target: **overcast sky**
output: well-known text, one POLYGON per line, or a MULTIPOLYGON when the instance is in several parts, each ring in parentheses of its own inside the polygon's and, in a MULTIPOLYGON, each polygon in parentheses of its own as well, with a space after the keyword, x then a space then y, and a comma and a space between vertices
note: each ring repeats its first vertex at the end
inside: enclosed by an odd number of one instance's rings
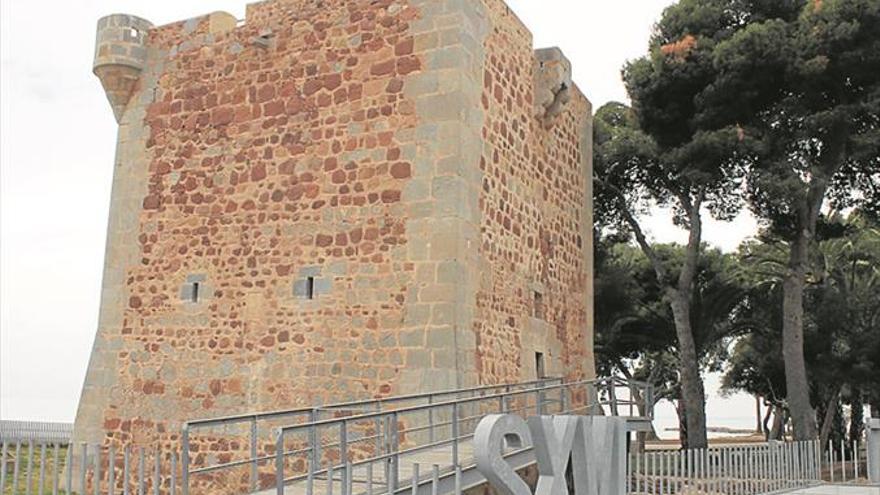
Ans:
MULTIPOLYGON (((0 418, 73 422, 97 323, 99 296, 117 124, 99 82, 91 73, 96 20, 109 13, 136 14, 159 25, 223 9, 243 19, 246 2, 241 0, 74 0, 46 3, 27 0, 1 0, 0 5, 0 171, 0 418)), ((610 3, 591 0, 507 0, 534 34, 536 47, 560 46, 573 63, 575 80, 597 108, 608 100, 627 100, 619 72, 625 61, 639 56, 646 50, 650 29, 670 0, 618 0, 610 3)), ((710 223, 704 228, 707 241, 729 251, 754 232, 755 222, 745 215, 731 224, 710 223)), ((751 417, 754 404, 747 399, 722 400, 711 398, 709 405, 710 424, 751 417)), ((652 237, 662 241, 685 241, 684 233, 672 227, 669 216, 659 212, 650 219, 652 237)), ((717 378, 709 379, 709 394, 717 388, 717 378)), ((672 411, 667 409, 662 416, 671 419, 672 411)))

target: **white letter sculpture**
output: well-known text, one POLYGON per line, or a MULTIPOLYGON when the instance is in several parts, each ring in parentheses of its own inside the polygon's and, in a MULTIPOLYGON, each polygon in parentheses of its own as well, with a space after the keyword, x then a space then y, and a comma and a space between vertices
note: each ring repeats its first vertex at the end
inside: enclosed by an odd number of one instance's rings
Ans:
POLYGON ((501 455, 506 442, 509 446, 521 448, 532 445, 532 441, 529 429, 525 421, 520 416, 495 414, 484 417, 478 425, 474 434, 475 456, 477 469, 501 495, 531 495, 531 490, 501 455))
POLYGON ((535 495, 568 495, 568 488, 566 480, 566 473, 575 439, 575 435, 578 429, 579 418, 574 416, 543 416, 541 417, 532 417, 527 420, 533 441, 533 446, 537 463, 539 474, 535 495))
POLYGON ((580 418, 580 431, 577 437, 577 442, 573 450, 572 465, 577 495, 625 495, 626 461, 626 419, 618 417, 586 416, 580 418))
POLYGON ((529 445, 533 447, 539 475, 535 495, 569 495, 569 488, 565 477, 570 459, 574 476, 574 494, 579 495, 625 495, 626 457, 626 418, 591 416, 554 416, 529 418, 527 423, 516 415, 488 415, 478 424, 474 438, 474 444, 477 469, 501 495, 532 495, 529 487, 507 462, 501 454, 505 445, 522 448, 529 445))

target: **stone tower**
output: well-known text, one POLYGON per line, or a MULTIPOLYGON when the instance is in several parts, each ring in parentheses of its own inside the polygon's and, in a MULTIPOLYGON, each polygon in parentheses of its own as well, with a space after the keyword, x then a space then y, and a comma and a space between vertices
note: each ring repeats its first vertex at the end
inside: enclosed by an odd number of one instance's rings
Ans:
POLYGON ((571 80, 571 65, 557 48, 534 51, 530 32, 501 0, 271 0, 250 5, 244 22, 222 12, 158 27, 134 16, 114 15, 99 20, 94 70, 106 92, 119 126, 99 326, 76 420, 74 441, 174 444, 182 420, 419 391, 533 379, 540 372, 574 379, 593 376, 592 334, 591 105, 571 80))

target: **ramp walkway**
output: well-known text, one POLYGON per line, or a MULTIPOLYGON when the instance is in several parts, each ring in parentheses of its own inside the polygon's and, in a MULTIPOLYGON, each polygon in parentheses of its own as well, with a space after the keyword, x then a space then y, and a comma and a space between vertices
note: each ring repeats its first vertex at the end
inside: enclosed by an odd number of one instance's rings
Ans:
MULTIPOLYGON (((615 377, 606 379, 565 382, 557 377, 528 382, 485 386, 280 411, 199 420, 186 423, 183 430, 182 473, 184 494, 214 491, 222 485, 227 493, 271 495, 330 495, 389 494, 436 495, 456 493, 486 482, 474 467, 472 437, 478 422, 487 414, 506 413, 524 416, 562 414, 584 415, 597 414, 627 417, 630 431, 650 431, 654 411, 643 404, 652 404, 652 388, 647 384, 615 377), (211 452, 225 438, 236 438, 241 455, 233 458, 211 452)), ((516 469, 524 468, 535 462, 530 447, 504 452, 508 462, 516 469)))

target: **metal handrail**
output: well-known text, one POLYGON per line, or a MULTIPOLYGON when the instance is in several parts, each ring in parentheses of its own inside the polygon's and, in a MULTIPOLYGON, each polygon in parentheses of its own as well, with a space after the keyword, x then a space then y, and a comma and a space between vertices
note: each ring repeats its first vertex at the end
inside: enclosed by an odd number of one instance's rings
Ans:
POLYGON ((257 442, 258 422, 291 416, 308 417, 310 421, 315 421, 321 412, 350 409, 357 407, 376 407, 381 412, 384 406, 415 400, 427 399, 430 406, 436 398, 448 396, 458 396, 464 394, 477 394, 485 391, 517 387, 530 387, 556 382, 563 383, 560 377, 548 377, 541 379, 517 383, 508 383, 426 392, 383 398, 375 398, 335 403, 327 405, 254 413, 250 413, 186 421, 182 427, 182 480, 184 488, 184 495, 188 494, 189 475, 213 471, 251 463, 251 485, 256 483, 258 461, 267 459, 257 454, 258 446, 257 442), (250 456, 247 460, 233 461, 196 469, 190 469, 190 431, 215 426, 227 426, 235 424, 249 424, 250 428, 249 440, 250 456))
MULTIPOLYGON (((628 381, 615 377, 605 379, 577 381, 552 385, 540 385, 522 390, 510 390, 499 393, 412 406, 388 411, 375 411, 343 417, 311 421, 304 424, 290 425, 279 428, 276 438, 275 462, 276 494, 283 495, 285 485, 292 481, 308 480, 306 494, 311 494, 316 474, 333 472, 338 468, 345 468, 342 475, 343 495, 351 495, 347 489, 351 467, 376 460, 388 460, 392 469, 385 476, 391 493, 395 490, 399 482, 397 478, 401 455, 452 444, 452 465, 458 465, 458 444, 461 439, 471 437, 460 433, 460 423, 475 419, 481 415, 459 418, 459 410, 462 405, 500 399, 501 406, 497 412, 510 412, 506 405, 508 399, 535 394, 535 407, 539 415, 543 412, 544 404, 551 401, 544 397, 545 393, 559 390, 561 409, 565 412, 565 390, 583 386, 592 387, 605 386, 609 397, 605 402, 597 394, 594 403, 591 395, 587 393, 587 408, 610 405, 612 415, 619 415, 619 405, 638 405, 632 397, 628 400, 618 400, 614 391, 617 386, 627 387, 632 394, 635 387, 643 388, 647 399, 652 394, 651 385, 628 381), (409 413, 429 412, 451 408, 452 439, 433 441, 433 431, 438 425, 431 423, 432 433, 430 442, 426 445, 419 445, 401 450, 397 442, 400 434, 418 430, 423 431, 424 427, 400 430, 399 417, 409 413), (352 463, 348 460, 348 445, 347 432, 349 423, 372 420, 386 425, 384 436, 393 440, 386 443, 388 452, 352 463), (308 474, 290 477, 284 477, 285 459, 291 455, 308 453, 308 474), (284 449, 285 436, 293 431, 309 429, 308 447, 290 451, 284 449), (339 460, 343 465, 331 465, 321 470, 321 457, 318 449, 333 446, 339 447, 339 460), (339 427, 340 443, 323 446, 317 440, 318 428, 339 427)), ((645 413, 653 416, 653 410, 646 401, 645 413)), ((378 433, 369 437, 379 439, 382 435, 378 433)), ((386 449, 377 445, 377 453, 386 449)))
POLYGON ((259 419, 268 419, 297 414, 308 413, 316 409, 325 410, 338 409, 356 406, 395 403, 424 398, 480 391, 515 386, 525 386, 563 380, 559 377, 549 377, 543 379, 514 383, 507 383, 458 389, 450 389, 384 398, 378 398, 341 402, 327 405, 307 407, 258 413, 250 413, 192 420, 184 422, 184 428, 202 427, 246 421, 254 418, 259 419))
MULTIPOLYGON (((398 464, 400 456, 408 453, 452 444, 456 461, 458 440, 469 436, 460 434, 461 423, 468 424, 484 414, 459 418, 458 409, 469 404, 500 399, 503 403, 499 412, 514 412, 537 407, 540 414, 547 405, 561 403, 560 410, 565 411, 565 391, 574 387, 591 387, 595 392, 587 392, 587 404, 582 408, 594 413, 598 407, 610 406, 612 414, 619 414, 618 408, 629 406, 630 417, 641 401, 636 401, 633 391, 638 388, 644 392, 643 399, 651 396, 651 385, 616 377, 568 382, 556 377, 517 383, 509 383, 413 394, 393 397, 342 402, 314 407, 235 415, 189 421, 183 424, 181 457, 183 493, 188 495, 190 475, 204 474, 249 465, 251 491, 257 491, 258 466, 274 458, 276 462, 276 482, 280 473, 282 484, 302 478, 306 475, 283 478, 283 462, 289 456, 307 454, 320 465, 322 449, 339 449, 341 458, 347 458, 348 445, 353 442, 367 442, 375 439, 377 450, 384 450, 383 446, 394 441, 394 451, 376 457, 398 464), (193 468, 191 464, 191 430, 228 425, 245 424, 250 426, 250 452, 247 458, 193 468), (259 455, 258 449, 258 423, 267 420, 278 420, 286 417, 296 420, 305 419, 302 423, 284 425, 277 429, 275 453, 259 455), (423 412, 429 413, 430 424, 401 429, 395 424, 392 440, 388 438, 388 425, 383 434, 380 420, 389 421, 393 416, 423 412), (284 434, 307 428, 311 431, 306 447, 287 451, 283 448, 284 434), (349 441, 345 432, 350 423, 370 420, 377 421, 376 434, 368 434, 349 441), (431 443, 401 450, 396 444, 399 434, 423 434, 429 431, 431 443), (317 433, 318 428, 337 428, 341 430, 339 441, 323 444, 317 433), (536 395, 535 405, 511 409, 507 404, 508 400, 536 395), (453 420, 435 422, 433 415, 440 409, 453 410, 453 420), (435 430, 452 428, 454 438, 434 442, 435 430), (630 392, 629 398, 618 397, 613 390, 618 387, 628 388, 630 392), (343 417, 321 419, 322 412, 350 413, 343 417), (408 401, 421 401, 425 403, 392 408, 408 401), (561 394, 559 399, 544 396, 557 391, 561 394)), ((333 465, 324 471, 314 462, 309 462, 309 475, 313 480, 315 474, 334 470, 333 465)), ((643 410, 647 418, 654 415, 650 407, 643 410)), ((362 458, 356 465, 370 461, 362 458)))

